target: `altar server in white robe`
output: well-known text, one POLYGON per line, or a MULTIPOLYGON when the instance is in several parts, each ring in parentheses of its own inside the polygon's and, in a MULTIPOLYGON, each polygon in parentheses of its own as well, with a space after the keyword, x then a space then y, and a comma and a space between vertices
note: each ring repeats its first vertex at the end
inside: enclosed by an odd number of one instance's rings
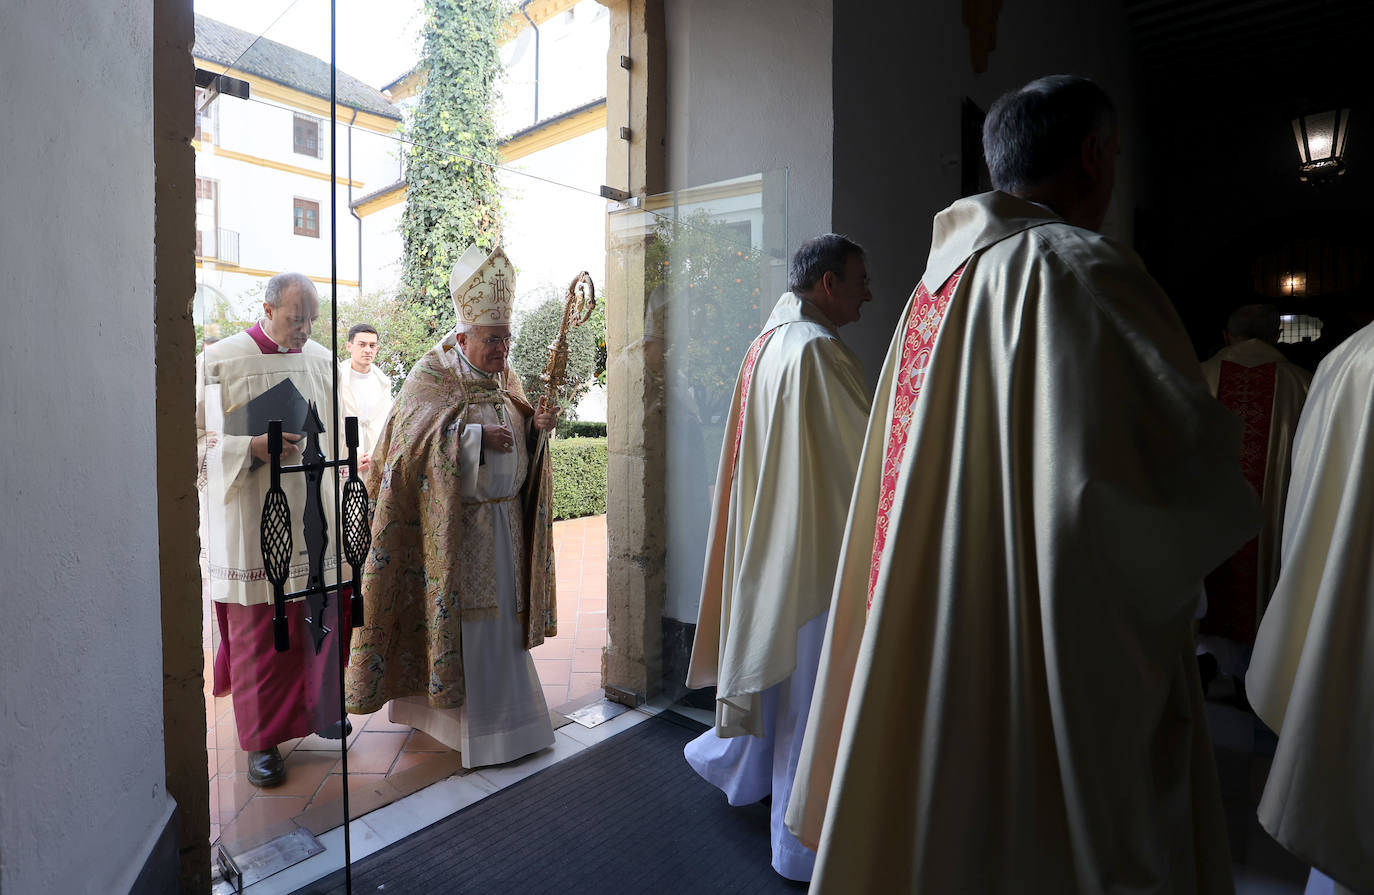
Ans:
POLYGON ((372 450, 392 407, 391 380, 375 362, 380 346, 380 337, 375 328, 369 324, 360 323, 350 327, 346 344, 350 359, 339 362, 339 405, 341 418, 352 416, 359 419, 359 475, 364 476, 369 470, 372 450))
POLYGON ((803 841, 820 844, 812 892, 1029 893, 1231 893, 1232 886, 1224 817, 1205 721, 1191 629, 1204 575, 1258 530, 1257 500, 1238 469, 1239 422, 1208 394, 1189 341, 1168 299, 1130 251, 1099 234, 1113 186, 1118 135, 1112 103, 1099 86, 1080 78, 1053 75, 1004 96, 988 112, 983 141, 997 191, 961 200, 936 216, 928 266, 900 322, 878 388, 850 514, 822 667, 789 817, 803 841))
POLYGON ((1315 868, 1308 892, 1374 893, 1374 326, 1366 326, 1332 351, 1318 366, 1293 444, 1293 468, 1284 523, 1280 577, 1260 627, 1247 677, 1250 702, 1260 718, 1280 736, 1258 811, 1260 823, 1286 849, 1315 868))
POLYGON ((863 249, 843 236, 828 233, 803 243, 792 260, 789 286, 746 353, 736 387, 722 447, 695 640, 687 680, 689 688, 716 687, 716 725, 686 746, 686 759, 701 776, 724 791, 731 805, 750 804, 772 794, 772 866, 785 878, 808 881, 816 857, 786 829, 783 818, 806 722, 844 521, 870 404, 861 362, 839 339, 838 329, 859 319, 861 305, 871 299, 863 249))
POLYGON ((369 714, 390 701, 389 720, 415 727, 459 752, 465 768, 504 763, 552 745, 554 737, 550 716, 529 650, 556 633, 549 451, 536 451, 540 432, 554 429, 558 412, 530 406, 517 375, 508 364, 515 282, 514 267, 499 246, 489 254, 473 246, 456 263, 449 283, 459 323, 412 368, 374 449, 367 489, 375 502, 372 548, 363 575, 364 623, 356 629, 345 680, 348 711, 369 714))
POLYGON ((1243 473, 1261 499, 1264 525, 1260 533, 1206 578, 1207 606, 1199 626, 1199 652, 1211 655, 1217 664, 1204 671, 1203 688, 1216 670, 1235 678, 1239 697, 1243 697, 1243 679, 1258 626, 1278 578, 1280 540, 1289 480, 1292 441, 1311 380, 1311 374, 1287 360, 1277 347, 1282 322, 1274 305, 1244 305, 1230 314, 1225 334, 1227 345, 1201 365, 1211 393, 1243 421, 1241 462, 1243 473))

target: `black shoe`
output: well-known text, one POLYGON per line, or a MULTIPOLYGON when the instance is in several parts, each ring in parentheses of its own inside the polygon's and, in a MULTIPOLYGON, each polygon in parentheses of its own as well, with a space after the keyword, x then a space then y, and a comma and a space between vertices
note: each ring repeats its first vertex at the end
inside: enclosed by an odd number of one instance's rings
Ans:
POLYGON ((325 739, 336 740, 341 739, 351 734, 353 729, 350 721, 346 718, 341 722, 335 722, 324 730, 319 732, 318 735, 325 739))
POLYGON ((284 782, 286 774, 283 759, 276 746, 268 750, 262 751, 250 751, 248 762, 248 778, 250 783, 261 788, 269 788, 277 786, 284 782))

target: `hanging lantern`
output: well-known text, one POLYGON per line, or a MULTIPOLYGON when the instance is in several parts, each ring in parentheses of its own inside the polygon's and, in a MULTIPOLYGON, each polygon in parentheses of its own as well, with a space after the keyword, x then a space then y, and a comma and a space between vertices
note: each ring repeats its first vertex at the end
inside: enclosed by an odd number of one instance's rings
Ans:
POLYGON ((1304 182, 1327 179, 1344 173, 1345 165, 1343 159, 1350 115, 1347 108, 1299 116, 1292 123, 1301 161, 1298 178, 1304 182))

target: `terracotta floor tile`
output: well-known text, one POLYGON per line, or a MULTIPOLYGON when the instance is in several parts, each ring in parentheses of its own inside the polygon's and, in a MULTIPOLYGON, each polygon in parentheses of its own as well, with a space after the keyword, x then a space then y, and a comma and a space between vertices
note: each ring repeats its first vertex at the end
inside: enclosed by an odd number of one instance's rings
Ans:
POLYGON ((237 730, 233 724, 217 724, 214 729, 216 744, 215 748, 222 750, 238 750, 237 730))
POLYGON ((304 797, 263 797, 253 799, 233 821, 222 826, 222 840, 236 844, 236 851, 242 851, 267 841, 289 830, 291 818, 305 810, 309 800, 304 797))
POLYGON ((370 716, 366 726, 366 732, 393 732, 408 733, 412 730, 411 726, 391 722, 388 718, 388 710, 382 709, 370 716))
POLYGON ((575 641, 577 652, 587 649, 599 649, 608 645, 608 633, 605 627, 589 629, 577 632, 575 641))
POLYGON ((339 755, 335 753, 302 750, 298 749, 285 758, 286 778, 282 785, 262 792, 283 796, 299 796, 310 797, 314 795, 326 777, 338 767, 339 755))
MULTIPOLYGON (((327 739, 316 734, 312 734, 302 739, 296 750, 319 751, 328 751, 339 752, 341 744, 338 739, 327 739)), ((361 733, 363 729, 362 725, 354 724, 348 739, 351 745, 361 733)))
POLYGON ((600 676, 602 665, 602 652, 601 648, 589 649, 578 648, 572 666, 573 673, 595 673, 600 676))
POLYGON ((385 778, 388 784, 402 796, 416 792, 443 779, 466 773, 462 766, 461 757, 458 753, 450 751, 446 753, 409 753, 406 757, 419 756, 422 760, 402 770, 395 770, 385 778))
POLYGON ((553 686, 545 685, 542 687, 546 704, 550 709, 563 704, 569 701, 569 686, 553 686))
POLYGON ((216 718, 216 725, 221 726, 226 725, 233 726, 233 705, 232 696, 226 696, 224 697, 215 697, 215 705, 213 711, 216 718))
POLYGON ((607 628, 606 616, 602 613, 579 613, 577 628, 578 633, 588 630, 597 629, 603 629, 607 628))
POLYGON ((409 736, 408 732, 364 732, 348 750, 348 774, 386 774, 391 768, 409 736))
POLYGON ((571 631, 554 638, 546 639, 543 644, 533 649, 531 653, 536 662, 544 660, 569 659, 573 658, 574 640, 571 631))
POLYGON ((393 776, 420 765, 428 761, 434 760, 439 754, 430 752, 403 752, 397 758, 387 776, 393 776))
MULTIPOLYGON (((362 793, 379 789, 384 792, 390 788, 385 781, 385 774, 349 774, 350 799, 362 793)), ((310 805, 314 807, 342 800, 342 782, 343 774, 329 774, 310 805)))
POLYGON ((606 609, 606 597, 594 598, 590 598, 584 597, 579 603, 579 614, 584 615, 592 613, 599 613, 604 616, 606 609))
POLYGON ((248 753, 238 749, 235 744, 232 748, 215 750, 218 757, 218 772, 222 774, 247 773, 248 768, 248 753))
POLYGON ((535 665, 541 684, 553 686, 566 685, 569 681, 569 675, 572 670, 573 663, 567 660, 545 660, 535 659, 535 665))
POLYGON ((602 688, 601 675, 598 671, 597 673, 574 673, 569 687, 569 700, 573 700, 602 688))
POLYGON ((410 736, 404 747, 404 752, 441 752, 450 751, 449 747, 437 741, 424 732, 416 730, 410 736))
POLYGON ((212 780, 217 790, 217 802, 219 810, 218 820, 223 824, 228 823, 261 791, 248 781, 246 774, 221 773, 212 780))

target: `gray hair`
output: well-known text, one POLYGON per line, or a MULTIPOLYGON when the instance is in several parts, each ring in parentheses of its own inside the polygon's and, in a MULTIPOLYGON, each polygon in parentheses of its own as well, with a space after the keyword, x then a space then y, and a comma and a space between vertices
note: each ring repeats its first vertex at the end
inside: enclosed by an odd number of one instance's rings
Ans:
POLYGON ((1249 304, 1237 308, 1230 315, 1227 322, 1227 330, 1233 338, 1240 340, 1249 339, 1259 339, 1273 344, 1278 342, 1281 331, 1281 318, 1276 306, 1269 304, 1249 304))
POLYGON ((807 240, 794 252, 789 270, 789 290, 796 294, 810 290, 828 271, 843 279, 848 259, 854 254, 862 259, 866 256, 863 248, 843 235, 828 233, 807 240))
POLYGON ((1072 75, 1053 75, 1038 79, 1003 95, 993 103, 985 119, 983 129, 983 148, 993 187, 1008 192, 1023 191, 1054 176, 1079 155, 1083 140, 1091 133, 1097 133, 1105 139, 1116 126, 1116 112, 1110 97, 1093 81, 1072 75))
POLYGON ((479 324, 469 323, 460 320, 456 323, 454 332, 457 334, 468 334, 473 332, 478 328, 479 324))
POLYGON ((298 272, 284 272, 273 276, 268 282, 264 294, 264 302, 276 308, 281 306, 284 294, 289 288, 294 287, 315 291, 313 283, 308 276, 298 272))

